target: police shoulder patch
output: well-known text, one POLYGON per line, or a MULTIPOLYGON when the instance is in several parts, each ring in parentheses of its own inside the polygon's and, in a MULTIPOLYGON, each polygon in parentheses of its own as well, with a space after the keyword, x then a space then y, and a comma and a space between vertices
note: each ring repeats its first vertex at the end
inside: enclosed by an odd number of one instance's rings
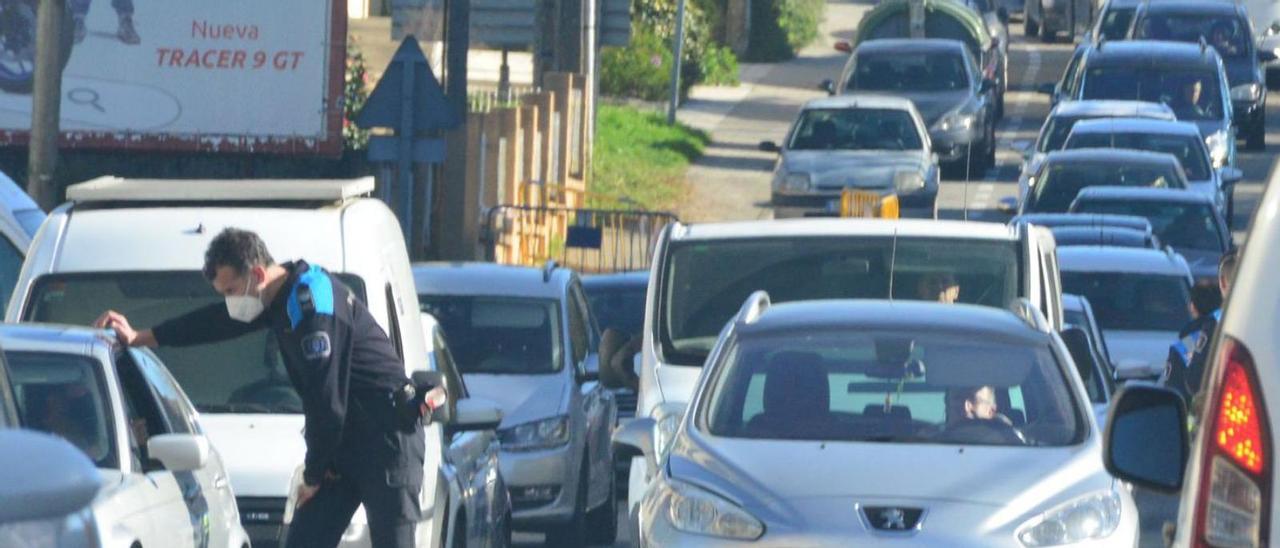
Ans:
POLYGON ((302 340, 302 349, 304 357, 309 360, 325 359, 331 355, 331 342, 328 333, 321 331, 316 331, 305 336, 302 340))

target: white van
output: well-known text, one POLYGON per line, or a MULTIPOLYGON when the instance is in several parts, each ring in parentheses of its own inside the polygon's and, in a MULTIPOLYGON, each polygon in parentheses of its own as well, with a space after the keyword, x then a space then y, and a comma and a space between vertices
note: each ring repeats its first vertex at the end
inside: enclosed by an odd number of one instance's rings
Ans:
MULTIPOLYGON (((138 327, 149 327, 170 317, 222 299, 200 274, 208 242, 227 226, 255 231, 264 239, 277 262, 302 258, 335 274, 362 297, 401 353, 408 371, 432 369, 426 350, 414 282, 401 230, 393 213, 380 201, 367 197, 374 189, 373 178, 350 180, 133 180, 105 177, 69 187, 68 202, 51 212, 32 243, 4 319, 88 325, 105 309, 121 310, 138 327)), ((273 336, 264 330, 231 341, 187 348, 161 348, 158 353, 200 412, 208 436, 224 457, 244 523, 255 547, 277 545, 292 473, 305 454, 301 400, 291 386, 273 336)), ((439 424, 428 426, 422 506, 425 516, 417 534, 422 545, 440 546, 443 506, 438 479, 444 432, 439 424)), ((359 511, 348 535, 367 535, 359 511)))

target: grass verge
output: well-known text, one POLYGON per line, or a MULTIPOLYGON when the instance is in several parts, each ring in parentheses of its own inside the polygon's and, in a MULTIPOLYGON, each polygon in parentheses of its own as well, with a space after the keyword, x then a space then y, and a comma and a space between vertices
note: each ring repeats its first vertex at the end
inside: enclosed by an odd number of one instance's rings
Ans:
POLYGON ((639 208, 653 210, 669 210, 678 203, 686 191, 685 172, 692 161, 701 156, 710 138, 704 132, 679 124, 669 126, 662 115, 628 106, 600 105, 598 114, 592 186, 589 190, 588 206, 607 208, 639 208))

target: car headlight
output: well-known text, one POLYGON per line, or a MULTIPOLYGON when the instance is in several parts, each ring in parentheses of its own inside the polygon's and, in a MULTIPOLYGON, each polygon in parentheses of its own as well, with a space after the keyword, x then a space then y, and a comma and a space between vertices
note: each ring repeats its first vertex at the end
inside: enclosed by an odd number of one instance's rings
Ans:
POLYGON ((1226 130, 1220 130, 1204 138, 1213 163, 1215 168, 1226 166, 1229 155, 1230 143, 1231 138, 1226 130))
POLYGON ((1232 87, 1230 92, 1231 100, 1245 102, 1256 102, 1261 98, 1262 92, 1262 86, 1258 83, 1250 83, 1232 87))
POLYGON ((710 492, 690 484, 667 478, 663 495, 667 498, 666 502, 667 518, 675 529, 688 533, 735 540, 756 540, 764 533, 764 526, 759 520, 736 505, 710 492))
POLYGON ((568 416, 558 416, 551 418, 520 424, 497 432, 502 449, 510 451, 526 451, 546 449, 562 446, 567 444, 569 440, 568 416))
POLYGON ((808 191, 811 187, 810 176, 806 173, 786 173, 780 180, 780 190, 795 192, 801 192, 808 191))
POLYGON ((925 179, 918 171, 900 171, 895 174, 894 181, 894 186, 897 192, 901 194, 913 193, 924 189, 925 185, 925 179))
POLYGON ((1056 507, 1030 520, 1021 527, 1017 537, 1023 545, 1029 547, 1040 547, 1061 545, 1108 537, 1115 531, 1119 524, 1121 516, 1121 502, 1119 493, 1113 489, 1107 491, 1083 496, 1056 507))
POLYGON ((959 131, 966 131, 972 129, 976 124, 977 118, 975 114, 953 113, 943 117, 939 124, 939 129, 944 132, 959 131))
POLYGON ((685 407, 674 403, 665 403, 655 408, 651 415, 655 422, 653 436, 656 461, 660 463, 670 450, 684 412, 685 407))

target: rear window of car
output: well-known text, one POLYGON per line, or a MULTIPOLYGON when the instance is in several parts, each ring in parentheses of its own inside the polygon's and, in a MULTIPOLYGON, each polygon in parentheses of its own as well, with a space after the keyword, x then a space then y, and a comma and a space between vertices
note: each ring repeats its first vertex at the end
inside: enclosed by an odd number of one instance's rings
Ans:
POLYGON ((1023 344, 948 334, 887 332, 862 330, 775 334, 741 340, 725 354, 700 417, 710 435, 734 438, 852 442, 1027 446, 1060 446, 1078 442, 1083 436, 1078 403, 1054 354, 1044 345, 1023 344))
POLYGON ((1080 134, 1076 133, 1069 136, 1063 149, 1100 148, 1129 149, 1171 154, 1178 159, 1188 178, 1192 180, 1207 180, 1212 177, 1204 143, 1198 135, 1178 135, 1143 133, 1096 133, 1080 134))
POLYGON ((1066 213, 1081 189, 1097 186, 1118 186, 1148 188, 1185 188, 1185 183, 1173 165, 1118 163, 1082 163, 1063 162, 1047 165, 1032 190, 1028 212, 1066 213))
POLYGON ((958 50, 942 50, 926 52, 889 52, 859 53, 855 70, 846 88, 863 91, 908 92, 951 91, 969 89, 970 75, 962 52, 958 50))
POLYGON ((1087 298, 1091 304, 1097 321, 1104 330, 1141 331, 1178 331, 1190 321, 1188 281, 1180 277, 1142 273, 1087 272, 1065 271, 1061 272, 1064 292, 1081 295, 1087 298))

